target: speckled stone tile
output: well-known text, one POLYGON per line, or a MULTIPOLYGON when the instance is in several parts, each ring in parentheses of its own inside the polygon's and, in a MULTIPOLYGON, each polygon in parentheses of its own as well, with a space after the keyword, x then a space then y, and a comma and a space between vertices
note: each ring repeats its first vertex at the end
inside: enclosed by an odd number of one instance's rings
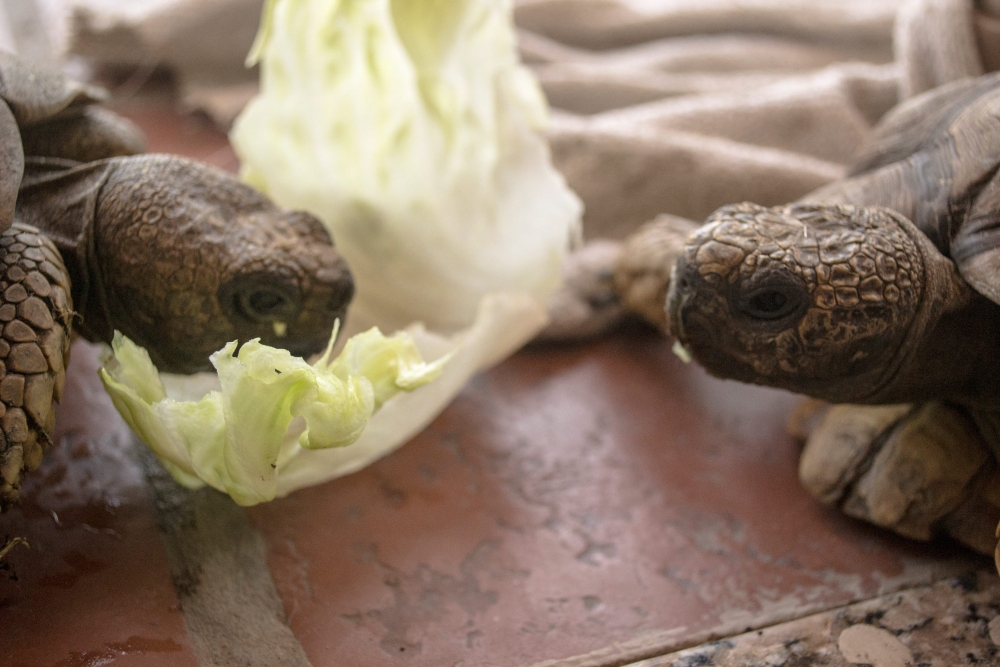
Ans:
POLYGON ((590 345, 528 349, 475 380, 427 430, 394 455, 357 474, 250 510, 270 546, 272 571, 294 630, 314 665, 518 665, 599 651, 588 664, 617 664, 667 652, 710 631, 724 637, 929 581, 980 562, 949 558, 950 551, 904 541, 821 508, 802 489, 796 479, 797 447, 785 433, 782 420, 797 399, 787 394, 716 381, 673 357, 666 342, 648 331, 630 331, 590 345))
POLYGON ((995 571, 984 571, 893 594, 653 659, 634 664, 628 667, 835 667, 866 664, 876 667, 957 667, 961 665, 1000 665, 1000 582, 995 571))
POLYGON ((0 667, 96 667, 100 665, 158 667, 194 667, 198 664, 191 649, 173 588, 160 534, 154 524, 142 472, 130 456, 131 434, 111 406, 97 378, 98 355, 94 347, 78 342, 73 348, 63 403, 59 406, 54 450, 47 452, 40 469, 26 477, 19 506, 0 516, 0 537, 26 537, 31 548, 15 547, 9 554, 0 575, 0 667))

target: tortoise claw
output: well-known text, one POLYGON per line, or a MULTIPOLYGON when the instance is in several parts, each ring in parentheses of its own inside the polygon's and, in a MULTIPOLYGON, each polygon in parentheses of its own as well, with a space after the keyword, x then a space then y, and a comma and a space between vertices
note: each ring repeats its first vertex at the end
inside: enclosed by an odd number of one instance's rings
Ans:
POLYGON ((1000 499, 994 489, 1000 487, 1000 469, 969 415, 959 408, 939 402, 929 402, 915 406, 874 406, 840 405, 832 407, 809 436, 800 461, 800 477, 808 490, 820 501, 840 508, 844 513, 918 540, 927 540, 942 532, 979 552, 990 555, 995 549, 994 527, 1000 516, 1000 499))
POLYGON ((620 252, 620 243, 601 239, 588 243, 568 256, 563 267, 563 284, 553 297, 549 307, 550 324, 536 337, 537 341, 561 341, 578 340, 602 334, 610 330, 622 320, 624 314, 613 284, 614 264, 620 252))

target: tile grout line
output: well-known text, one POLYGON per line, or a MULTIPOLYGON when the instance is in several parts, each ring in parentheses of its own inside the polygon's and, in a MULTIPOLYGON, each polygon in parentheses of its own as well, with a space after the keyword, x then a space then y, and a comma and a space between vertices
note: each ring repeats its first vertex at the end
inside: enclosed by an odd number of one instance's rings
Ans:
POLYGON ((590 652, 569 657, 552 659, 521 665, 521 667, 630 667, 678 652, 748 633, 764 630, 791 622, 843 609, 907 591, 926 588, 964 573, 962 572, 946 572, 930 580, 887 589, 870 597, 832 605, 817 605, 813 608, 800 609, 784 614, 777 614, 761 624, 748 624, 742 621, 723 624, 683 637, 677 637, 686 628, 679 628, 655 631, 590 652))
POLYGON ((223 494, 209 488, 190 490, 178 485, 144 445, 133 438, 137 457, 145 473, 158 529, 165 543, 172 579, 192 647, 202 667, 312 667, 303 648, 288 626, 282 603, 268 568, 264 541, 250 522, 244 510, 223 494))
MULTIPOLYGON (((722 648, 738 651, 741 644, 741 639, 750 635, 762 636, 773 631, 795 627, 808 627, 808 623, 824 619, 829 619, 834 615, 840 616, 849 614, 853 611, 858 617, 848 622, 844 630, 851 626, 862 625, 878 628, 877 617, 875 622, 871 622, 865 617, 874 612, 886 613, 884 605, 894 598, 899 603, 912 596, 923 594, 933 594, 943 583, 964 588, 965 584, 960 581, 965 575, 954 575, 928 582, 898 589, 892 592, 838 606, 834 606, 820 611, 774 623, 764 624, 758 627, 720 637, 715 637, 692 646, 685 646, 672 651, 633 662, 620 665, 616 663, 607 667, 669 667, 683 663, 714 665, 710 657, 707 663, 703 654, 690 655, 688 651, 711 650, 720 644, 727 645, 722 648), (664 661, 671 658, 669 665, 664 661)), ((828 636, 831 640, 824 640, 821 634, 804 635, 800 632, 793 643, 799 643, 802 637, 820 637, 819 645, 834 646, 838 654, 844 655, 838 637, 828 636)), ((926 616, 923 623, 910 624, 894 635, 926 628, 934 617, 926 616)), ((996 577, 993 568, 987 567, 967 573, 975 578, 981 578, 984 574, 988 577, 996 577)), ((966 621, 975 621, 976 614, 971 612, 969 602, 962 604, 966 621)), ((965 640, 961 635, 951 634, 952 640, 965 640)), ((739 660, 741 654, 736 652, 729 654, 739 660)), ((809 655, 797 657, 800 661, 809 659, 809 655)), ((876 662, 880 665, 898 664, 887 662, 876 662)), ((888 629, 880 628, 883 632, 890 633, 888 629)), ((919 665, 927 665, 931 663, 920 662, 919 665)), ((802 662, 801 664, 814 664, 811 662, 802 662)), ((849 664, 868 664, 851 662, 849 664)), ((787 649, 789 645, 782 642, 787 649)), ((993 603, 990 607, 997 608, 993 603)), ((906 665, 912 664, 907 660, 906 665)))

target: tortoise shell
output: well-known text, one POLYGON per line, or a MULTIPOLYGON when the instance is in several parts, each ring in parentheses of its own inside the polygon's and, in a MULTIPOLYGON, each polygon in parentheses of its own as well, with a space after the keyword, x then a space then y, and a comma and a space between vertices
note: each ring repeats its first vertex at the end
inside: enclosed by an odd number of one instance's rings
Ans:
POLYGON ((964 279, 976 290, 996 303, 1000 303, 1000 122, 1000 73, 945 85, 896 107, 877 127, 868 146, 847 178, 812 193, 803 201, 826 204, 841 203, 862 206, 883 206, 906 216, 943 253, 954 261, 964 279))

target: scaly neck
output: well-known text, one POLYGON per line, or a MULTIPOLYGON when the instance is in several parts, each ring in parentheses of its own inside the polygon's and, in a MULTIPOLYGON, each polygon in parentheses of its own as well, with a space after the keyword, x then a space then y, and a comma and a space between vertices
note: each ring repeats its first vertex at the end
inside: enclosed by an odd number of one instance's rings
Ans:
POLYGON ((944 257, 928 241, 922 244, 926 281, 922 306, 896 359, 881 385, 865 402, 876 403, 907 402, 932 399, 950 400, 979 408, 992 409, 1000 408, 1000 307, 971 288, 961 277, 952 261, 944 257))
POLYGON ((67 160, 48 158, 27 158, 16 207, 16 216, 20 221, 33 226, 52 239, 61 254, 72 281, 72 297, 76 310, 84 317, 78 328, 80 333, 90 340, 110 340, 111 330, 97 266, 94 261, 93 235, 98 201, 102 187, 115 167, 115 158, 82 164, 67 160))

